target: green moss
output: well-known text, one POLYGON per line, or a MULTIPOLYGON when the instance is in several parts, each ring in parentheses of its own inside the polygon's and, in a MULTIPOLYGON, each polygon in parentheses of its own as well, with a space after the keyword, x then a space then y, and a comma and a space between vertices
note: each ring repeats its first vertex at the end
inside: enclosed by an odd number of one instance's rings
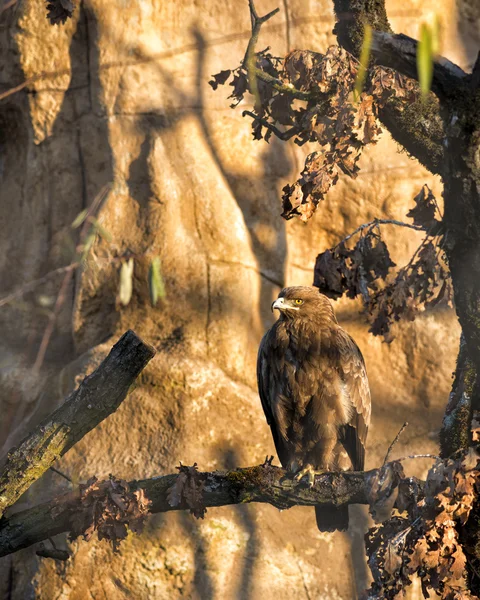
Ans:
POLYGON ((375 31, 392 32, 388 19, 385 7, 384 0, 334 0, 334 10, 337 17, 337 22, 334 29, 335 36, 337 35, 340 45, 344 47, 353 54, 358 57, 361 49, 364 37, 364 28, 366 24, 370 24, 375 31))
POLYGON ((389 130, 395 140, 403 147, 411 147, 413 143, 417 149, 415 156, 422 164, 434 172, 439 173, 443 160, 444 152, 442 141, 445 135, 443 122, 439 112, 439 104, 436 96, 431 95, 423 102, 419 96, 415 101, 408 103, 401 99, 391 98, 387 103, 385 109, 380 110, 380 119, 389 130), (395 114, 395 123, 391 119, 391 113, 395 114))
POLYGON ((470 444, 471 407, 470 398, 464 394, 459 404, 449 415, 444 418, 443 426, 440 435, 441 456, 446 457, 452 455, 459 450, 466 449, 470 444))
POLYGON ((255 498, 255 494, 251 492, 254 489, 260 489, 264 484, 264 469, 260 466, 256 466, 247 468, 229 471, 226 473, 226 478, 230 485, 233 493, 241 503, 247 503, 253 501, 255 498))

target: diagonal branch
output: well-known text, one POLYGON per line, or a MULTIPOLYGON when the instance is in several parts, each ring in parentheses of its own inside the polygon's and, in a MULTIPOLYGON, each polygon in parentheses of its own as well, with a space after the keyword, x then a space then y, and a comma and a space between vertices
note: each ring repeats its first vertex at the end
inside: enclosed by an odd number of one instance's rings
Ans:
MULTIPOLYGON (((372 37, 371 54, 375 60, 376 64, 391 68, 412 79, 418 80, 417 63, 417 53, 418 41, 402 34, 395 35, 387 32, 375 31, 372 37)), ((434 61, 431 89, 441 101, 457 96, 460 90, 468 81, 468 76, 461 68, 444 57, 440 56, 434 61)))
POLYGON ((155 354, 155 350, 138 338, 134 332, 129 330, 120 339, 97 369, 82 382, 77 390, 73 391, 63 404, 42 422, 15 448, 8 453, 6 464, 0 474, 0 518, 8 507, 15 503, 25 491, 53 465, 56 459, 63 455, 90 431, 108 416, 117 410, 138 375, 155 354))
MULTIPOLYGON (((420 100, 412 103, 410 99, 392 98, 379 112, 380 119, 397 142, 432 173, 442 175, 444 168, 444 155, 443 140, 445 136, 439 101, 432 93, 425 103, 420 100)), ((389 22, 385 6, 385 0, 366 2, 362 0, 332 0, 336 18, 335 32, 339 44, 355 56, 359 57, 363 41, 365 24, 369 24, 374 32, 374 45, 378 56, 382 55, 384 60, 381 64, 387 63, 386 48, 389 40, 404 37, 394 35, 389 22)), ((437 66, 437 73, 451 72, 461 81, 460 69, 450 63, 449 68, 437 66)), ((407 61, 409 65, 408 75, 412 77, 411 63, 407 61)), ((397 58, 397 68, 403 67, 401 61, 397 58)), ((389 55, 389 60, 393 62, 393 57, 389 55)))
MULTIPOLYGON (((313 488, 294 482, 282 468, 271 466, 268 461, 264 465, 227 471, 196 472, 201 489, 203 507, 214 507, 253 502, 268 503, 280 509, 286 509, 299 505, 306 506, 360 504, 368 504, 371 499, 372 482, 378 477, 378 469, 367 472, 326 473, 318 477, 313 488)), ((0 557, 7 555, 63 532, 73 532, 77 523, 89 523, 91 507, 83 507, 79 493, 69 493, 37 506, 17 513, 0 521, 0 557)), ((133 490, 142 489, 146 498, 151 502, 149 512, 154 513, 193 509, 184 496, 177 502, 172 502, 171 490, 181 475, 169 475, 131 482, 126 485, 133 490)), ((414 485, 411 477, 396 481, 395 485, 401 484, 407 497, 415 487, 417 491, 421 482, 414 485)))

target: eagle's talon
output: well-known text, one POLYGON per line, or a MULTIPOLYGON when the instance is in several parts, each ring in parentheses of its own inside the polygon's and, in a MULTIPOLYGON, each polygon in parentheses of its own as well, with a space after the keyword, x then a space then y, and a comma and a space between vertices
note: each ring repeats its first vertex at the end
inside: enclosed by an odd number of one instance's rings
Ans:
POLYGON ((311 465, 307 465, 297 472, 294 477, 294 481, 300 482, 306 475, 308 478, 307 483, 310 488, 314 486, 315 482, 315 476, 324 474, 326 471, 323 469, 316 469, 311 465))

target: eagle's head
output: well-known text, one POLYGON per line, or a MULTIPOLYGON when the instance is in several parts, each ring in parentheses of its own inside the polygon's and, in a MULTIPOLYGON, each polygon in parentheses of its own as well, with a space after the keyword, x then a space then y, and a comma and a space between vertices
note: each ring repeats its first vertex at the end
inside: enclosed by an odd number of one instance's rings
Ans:
POLYGON ((336 319, 332 305, 329 299, 315 287, 301 286, 291 286, 283 289, 276 300, 272 304, 272 311, 277 308, 280 312, 280 319, 306 320, 310 321, 317 320, 332 320, 336 323, 336 319))

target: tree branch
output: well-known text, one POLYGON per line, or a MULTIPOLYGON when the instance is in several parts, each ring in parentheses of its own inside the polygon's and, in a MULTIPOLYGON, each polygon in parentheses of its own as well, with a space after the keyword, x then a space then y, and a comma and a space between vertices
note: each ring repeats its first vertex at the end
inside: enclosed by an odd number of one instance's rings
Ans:
POLYGON ((393 219, 379 219, 377 218, 361 225, 335 245, 334 248, 336 248, 341 244, 343 244, 354 236, 361 231, 372 226, 384 225, 388 224, 411 229, 418 231, 426 231, 424 227, 418 225, 407 223, 393 219))
POLYGON ((54 464, 55 460, 64 454, 109 415, 115 412, 126 396, 130 387, 138 375, 155 354, 155 350, 144 342, 132 331, 127 331, 114 346, 109 354, 97 369, 82 381, 78 389, 71 393, 62 405, 48 417, 14 449, 9 452, 6 463, 0 475, 0 518, 7 507, 15 503, 22 494, 54 464))
POLYGON ((460 450, 466 449, 472 443, 471 436, 472 405, 477 377, 477 370, 469 355, 464 335, 461 336, 454 381, 444 416, 440 436, 440 446, 442 459, 451 456, 460 450))
MULTIPOLYGON (((403 34, 394 34, 374 30, 372 38, 371 53, 377 64, 391 68, 412 79, 418 80, 417 63, 417 41, 403 34)), ((468 80, 467 74, 459 67, 444 57, 440 56, 434 62, 431 88, 440 100, 445 100, 458 95, 459 90, 468 80)))
MULTIPOLYGON (((444 168, 444 151, 442 143, 444 138, 444 130, 443 121, 440 114, 440 106, 437 98, 433 94, 424 102, 419 101, 412 103, 410 99, 393 98, 387 102, 386 106, 379 110, 379 118, 389 131, 394 139, 403 146, 406 151, 433 173, 442 175, 444 168)), ((374 38, 378 35, 377 44, 381 46, 380 39, 387 40, 394 37, 386 12, 384 0, 369 2, 362 0, 333 0, 335 14, 337 20, 334 30, 339 44, 355 56, 359 57, 363 41, 365 24, 369 24, 374 31, 374 38), (378 34, 386 34, 383 38, 378 34)))
POLYGON ((258 79, 269 84, 278 91, 302 100, 308 100, 315 96, 311 93, 298 90, 292 85, 288 85, 264 71, 256 66, 256 56, 255 49, 259 36, 262 25, 280 11, 278 7, 263 17, 259 17, 254 4, 254 0, 249 0, 249 6, 252 25, 252 33, 248 43, 244 59, 243 64, 247 72, 250 90, 255 97, 259 96, 256 81, 258 79))
MULTIPOLYGON (((272 466, 267 461, 264 465, 227 471, 196 472, 196 483, 201 486, 202 507, 214 507, 255 502, 268 503, 280 509, 286 509, 299 505, 305 506, 359 504, 368 504, 371 499, 372 482, 378 475, 380 471, 328 473, 317 477, 315 485, 311 488, 288 477, 285 470, 272 466)), ((61 533, 75 531, 75 524, 91 522, 91 507, 83 507, 79 492, 63 495, 43 504, 14 514, 7 519, 0 520, 0 556, 7 555, 61 533)), ((193 509, 183 495, 177 503, 172 502, 171 490, 181 475, 169 475, 131 482, 127 485, 133 490, 142 489, 147 499, 151 501, 150 512, 155 513, 193 509)), ((406 494, 414 487, 418 490, 418 482, 413 487, 413 479, 407 478, 400 481, 406 494)))

